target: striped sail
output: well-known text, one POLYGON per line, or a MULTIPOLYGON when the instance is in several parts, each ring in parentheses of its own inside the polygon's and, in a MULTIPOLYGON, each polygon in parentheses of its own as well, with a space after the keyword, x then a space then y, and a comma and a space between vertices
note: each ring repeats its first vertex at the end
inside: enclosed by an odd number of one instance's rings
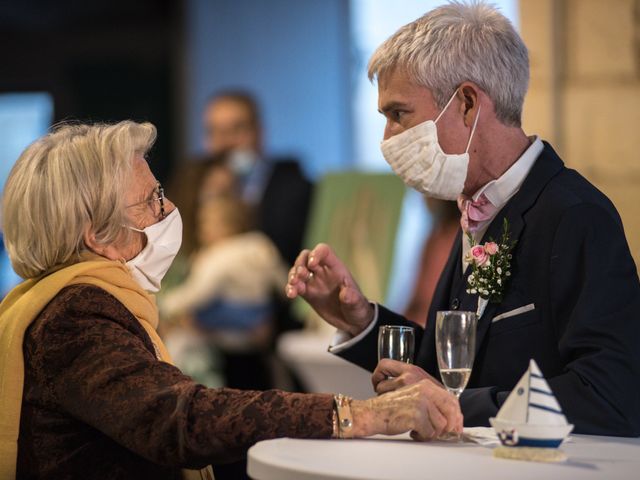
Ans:
POLYGON ((535 360, 531 359, 528 369, 511 392, 497 415, 499 419, 515 423, 538 425, 567 425, 568 423, 559 404, 542 374, 535 360))
POLYGON ((538 425, 567 425, 567 421, 560 406, 533 358, 530 362, 529 372, 530 380, 527 423, 538 425))

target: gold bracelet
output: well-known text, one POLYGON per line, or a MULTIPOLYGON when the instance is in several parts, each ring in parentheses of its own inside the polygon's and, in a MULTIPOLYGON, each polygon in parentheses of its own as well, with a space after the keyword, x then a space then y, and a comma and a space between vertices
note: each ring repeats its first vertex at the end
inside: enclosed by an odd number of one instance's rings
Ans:
POLYGON ((335 410, 337 421, 337 427, 338 438, 352 438, 353 422, 353 418, 351 410, 352 398, 341 394, 334 395, 335 410))

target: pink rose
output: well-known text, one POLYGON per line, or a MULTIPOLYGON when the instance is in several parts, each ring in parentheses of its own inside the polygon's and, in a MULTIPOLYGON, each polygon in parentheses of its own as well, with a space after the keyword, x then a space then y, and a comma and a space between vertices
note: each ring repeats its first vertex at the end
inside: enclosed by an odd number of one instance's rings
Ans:
POLYGON ((483 266, 489 260, 489 256, 485 250, 484 246, 478 245, 472 248, 470 253, 473 260, 478 266, 483 266))
POLYGON ((498 252, 499 248, 497 244, 494 242, 486 242, 484 246, 485 251, 490 255, 494 255, 498 252))

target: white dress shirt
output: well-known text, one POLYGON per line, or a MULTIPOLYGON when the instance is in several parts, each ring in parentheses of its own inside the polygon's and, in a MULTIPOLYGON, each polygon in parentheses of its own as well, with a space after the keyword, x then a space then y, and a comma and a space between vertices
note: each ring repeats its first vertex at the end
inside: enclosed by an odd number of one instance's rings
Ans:
MULTIPOLYGON (((476 231, 473 237, 475 243, 480 240, 495 216, 517 192, 521 186, 544 147, 543 143, 538 136, 534 136, 530 145, 509 169, 497 179, 490 181, 471 197, 475 202, 483 193, 496 208, 494 217, 484 223, 483 227, 476 231)), ((361 333, 352 338, 348 332, 337 330, 328 349, 330 353, 337 353, 350 347, 366 336, 374 327, 377 323, 378 311, 378 306, 374 303, 375 309, 373 320, 361 333)), ((462 235, 462 272, 466 270, 468 264, 464 259, 471 247, 466 235, 462 235)))
MULTIPOLYGON (((511 167, 497 179, 491 181, 485 185, 471 197, 475 202, 483 194, 496 208, 494 216, 488 220, 472 235, 474 242, 479 242, 495 217, 511 198, 517 193, 536 160, 544 148, 541 139, 535 136, 527 149, 511 167)), ((471 247, 467 235, 462 235, 462 269, 463 275, 469 263, 464 260, 471 247)))

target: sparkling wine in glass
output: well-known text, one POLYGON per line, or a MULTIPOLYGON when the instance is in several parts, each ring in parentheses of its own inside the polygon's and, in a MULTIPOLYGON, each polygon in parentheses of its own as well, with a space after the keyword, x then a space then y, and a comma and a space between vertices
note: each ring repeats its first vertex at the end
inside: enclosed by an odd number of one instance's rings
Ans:
POLYGON ((406 326, 392 326, 387 325, 379 327, 378 342, 378 362, 383 358, 388 358, 406 363, 413 363, 414 359, 415 337, 414 328, 406 326))
POLYGON ((441 368, 440 371, 441 377, 446 388, 458 398, 465 388, 471 373, 471 368, 441 368))
POLYGON ((458 398, 465 388, 471 374, 475 353, 475 342, 477 318, 475 312, 459 311, 438 311, 436 317, 436 349, 439 369, 444 386, 458 398))

